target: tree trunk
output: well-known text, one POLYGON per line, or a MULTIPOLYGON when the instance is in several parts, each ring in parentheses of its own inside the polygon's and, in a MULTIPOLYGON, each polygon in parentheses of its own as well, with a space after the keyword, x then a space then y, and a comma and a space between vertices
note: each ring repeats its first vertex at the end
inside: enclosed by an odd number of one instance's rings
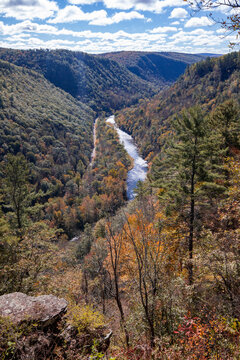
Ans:
MULTIPOLYGON (((195 153, 193 159, 192 163, 192 167, 191 186, 191 193, 190 191, 191 199, 190 217, 189 232, 189 244, 188 242, 189 250, 189 265, 188 269, 189 275, 189 285, 193 285, 193 265, 192 261, 193 257, 193 245, 194 229, 195 209, 195 197, 194 199, 195 191, 195 187, 194 182, 195 174, 196 168, 195 170, 196 164, 196 155, 195 153)), ((195 152, 196 150, 196 138, 195 140, 195 152)))
POLYGON ((121 320, 121 325, 123 328, 125 335, 126 345, 128 349, 130 341, 128 332, 126 326, 125 322, 125 318, 123 309, 122 304, 120 299, 118 283, 118 278, 116 272, 114 275, 115 288, 116 294, 115 292, 115 297, 120 314, 121 320))

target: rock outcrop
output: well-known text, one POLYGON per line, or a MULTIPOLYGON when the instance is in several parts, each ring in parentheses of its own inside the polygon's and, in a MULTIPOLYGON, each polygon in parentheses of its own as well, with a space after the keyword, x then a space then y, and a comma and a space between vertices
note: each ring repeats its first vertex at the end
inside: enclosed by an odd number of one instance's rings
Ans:
POLYGON ((5 317, 9 317, 11 321, 15 324, 19 324, 23 322, 23 321, 36 322, 43 327, 47 327, 53 324, 62 317, 62 315, 66 312, 68 303, 65 299, 59 298, 52 295, 45 295, 34 297, 18 292, 13 293, 0 296, 0 316, 5 317))
POLYGON ((111 332, 106 335, 106 328, 104 327, 88 332, 79 334, 77 328, 69 324, 66 315, 68 302, 64 299, 58 298, 52 295, 45 295, 34 297, 26 295, 22 293, 17 292, 0 296, 0 359, 10 360, 35 360, 66 359, 77 360, 88 359, 93 346, 100 352, 105 352, 110 344, 111 332))

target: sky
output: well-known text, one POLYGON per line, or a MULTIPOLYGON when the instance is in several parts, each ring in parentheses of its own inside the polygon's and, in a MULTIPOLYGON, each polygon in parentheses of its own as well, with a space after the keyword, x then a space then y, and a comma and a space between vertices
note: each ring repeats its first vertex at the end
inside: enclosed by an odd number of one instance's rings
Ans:
MULTIPOLYGON (((18 49, 43 48, 54 49, 58 48, 93 53, 103 53, 117 51, 171 51, 189 53, 206 53, 223 54, 229 52, 229 42, 235 40, 235 34, 226 34, 225 30, 211 20, 208 12, 197 12, 190 8, 187 2, 183 0, 57 0, 0 0, 0 47, 5 47, 18 49)), ((230 8, 222 7, 215 10, 213 15, 216 20, 224 19, 230 8)))

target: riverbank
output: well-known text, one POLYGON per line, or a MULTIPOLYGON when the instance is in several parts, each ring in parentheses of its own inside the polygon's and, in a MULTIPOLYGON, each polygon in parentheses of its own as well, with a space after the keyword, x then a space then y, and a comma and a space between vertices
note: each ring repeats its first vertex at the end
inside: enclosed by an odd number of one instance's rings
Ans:
POLYGON ((118 134, 120 142, 122 143, 124 147, 131 159, 133 159, 133 165, 132 170, 128 171, 127 180, 127 196, 128 200, 132 200, 136 196, 134 192, 137 186, 139 181, 144 181, 146 178, 148 169, 148 165, 146 161, 139 155, 138 149, 131 135, 128 134, 117 126, 114 115, 113 115, 107 119, 106 122, 113 125, 118 134))

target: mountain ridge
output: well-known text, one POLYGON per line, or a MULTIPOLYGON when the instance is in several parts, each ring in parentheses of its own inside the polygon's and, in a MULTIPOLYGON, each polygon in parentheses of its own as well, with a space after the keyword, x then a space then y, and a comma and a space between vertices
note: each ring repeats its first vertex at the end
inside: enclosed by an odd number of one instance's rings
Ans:
POLYGON ((155 154, 161 149, 162 139, 163 135, 172 116, 174 116, 184 109, 196 105, 202 106, 206 110, 210 111, 217 105, 228 99, 229 97, 239 102, 240 82, 240 52, 235 52, 216 58, 208 58, 187 68, 186 72, 172 86, 156 95, 153 99, 141 101, 138 107, 133 107, 125 109, 118 113, 116 120, 119 125, 126 131, 132 135, 140 146, 143 156, 148 156, 151 152, 155 154))
POLYGON ((146 97, 150 97, 157 92, 153 85, 139 78, 117 63, 108 59, 97 58, 86 53, 66 50, 17 50, 0 48, 0 59, 7 61, 16 65, 32 69, 44 75, 46 79, 89 106, 95 111, 112 111, 137 102, 141 98, 146 97))
POLYGON ((190 54, 171 52, 156 52, 134 51, 120 51, 116 52, 95 55, 96 57, 105 58, 113 60, 126 67, 130 71, 142 79, 148 81, 152 83, 160 89, 161 89, 166 85, 170 85, 184 72, 188 65, 202 60, 205 57, 197 54, 190 54))
POLYGON ((164 52, 160 53, 156 52, 121 52, 93 55, 81 52, 66 50, 19 50, 0 48, 0 59, 7 61, 16 65, 34 70, 40 73, 48 80, 56 86, 62 89, 89 106, 95 111, 99 112, 104 111, 108 113, 135 104, 142 98, 150 98, 159 91, 175 82, 178 77, 183 74, 188 65, 200 60, 204 57, 198 55, 164 52))

